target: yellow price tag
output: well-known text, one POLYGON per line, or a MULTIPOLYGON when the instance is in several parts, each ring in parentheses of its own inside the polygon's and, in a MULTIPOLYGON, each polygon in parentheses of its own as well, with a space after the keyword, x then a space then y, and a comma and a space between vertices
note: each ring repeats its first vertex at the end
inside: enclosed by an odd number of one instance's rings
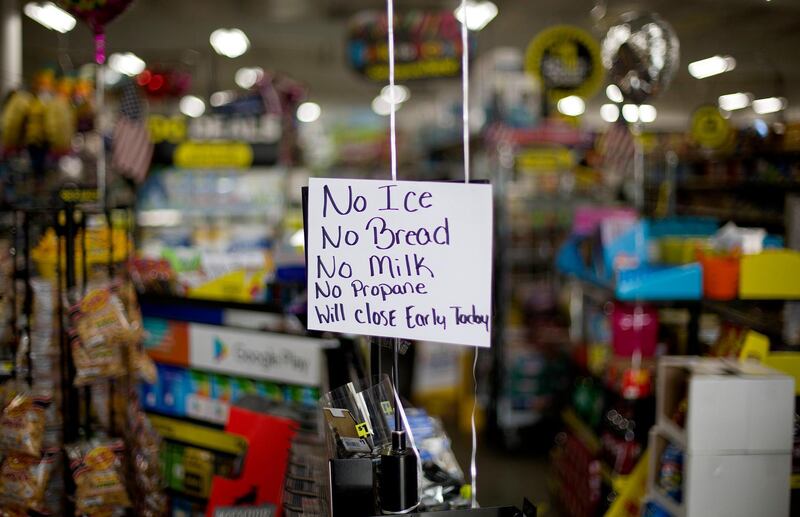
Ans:
POLYGON ((381 401, 381 406, 384 413, 384 414, 388 415, 392 415, 393 413, 393 409, 391 403, 388 401, 381 401))
POLYGON ((364 438, 370 435, 371 433, 367 422, 363 422, 356 425, 356 429, 358 437, 363 438, 364 438))

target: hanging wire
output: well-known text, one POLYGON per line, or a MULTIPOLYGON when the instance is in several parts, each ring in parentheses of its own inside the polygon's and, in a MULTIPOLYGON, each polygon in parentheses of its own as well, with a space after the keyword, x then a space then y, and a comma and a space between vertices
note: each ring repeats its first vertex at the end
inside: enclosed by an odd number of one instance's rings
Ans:
POLYGON ((397 159, 396 136, 396 113, 395 68, 394 35, 394 17, 393 0, 387 0, 387 20, 389 75, 389 87, 390 93, 389 97, 390 111, 390 149, 391 173, 393 182, 397 180, 397 159))
POLYGON ((462 18, 461 29, 462 51, 462 96, 463 148, 465 184, 470 182, 470 156, 469 133, 469 41, 467 19, 467 0, 461 0, 461 14, 462 18))

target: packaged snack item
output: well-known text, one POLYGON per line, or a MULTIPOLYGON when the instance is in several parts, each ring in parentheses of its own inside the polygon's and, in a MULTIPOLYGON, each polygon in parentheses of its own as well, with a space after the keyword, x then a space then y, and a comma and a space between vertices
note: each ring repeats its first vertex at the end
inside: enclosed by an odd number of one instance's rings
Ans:
POLYGON ((75 510, 77 516, 88 515, 113 515, 112 510, 130 507, 131 504, 121 472, 121 455, 124 449, 123 440, 115 439, 94 439, 87 442, 81 442, 65 447, 76 487, 75 492, 75 510))
POLYGON ((114 343, 119 343, 128 339, 130 331, 130 326, 125 315, 124 308, 118 296, 108 287, 97 287, 89 290, 79 302, 71 308, 71 316, 78 335, 83 343, 90 348, 96 347, 103 342, 114 343))
POLYGON ((9 515, 15 515, 13 511, 20 511, 23 516, 28 510, 42 511, 44 503, 46 490, 59 450, 49 450, 39 457, 35 457, 23 454, 13 453, 6 455, 0 467, 0 507, 9 512, 9 515))
POLYGON ((125 369, 122 351, 116 343, 104 341, 93 347, 86 346, 77 335, 72 335, 70 344, 76 371, 74 385, 79 386, 91 384, 99 381, 124 375, 125 369))
POLYGON ((25 454, 36 458, 40 457, 45 426, 45 411, 51 400, 45 396, 35 397, 28 392, 20 392, 4 408, 0 417, 0 450, 6 453, 12 453, 25 454))

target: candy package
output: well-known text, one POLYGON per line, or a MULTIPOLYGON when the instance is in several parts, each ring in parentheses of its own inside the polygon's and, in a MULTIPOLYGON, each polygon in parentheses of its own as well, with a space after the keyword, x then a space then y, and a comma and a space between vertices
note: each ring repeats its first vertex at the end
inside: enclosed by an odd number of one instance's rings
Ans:
POLYGON ((66 450, 75 485, 75 507, 76 515, 113 515, 115 510, 130 507, 131 505, 122 474, 121 455, 124 449, 123 441, 119 439, 94 439, 67 446, 66 450))
POLYGON ((0 417, 0 450, 7 454, 13 453, 29 455, 36 458, 40 457, 46 421, 45 411, 51 402, 50 398, 46 396, 34 396, 28 392, 24 391, 15 395, 4 408, 0 417))
POLYGON ((35 457, 23 454, 13 453, 6 455, 0 467, 0 507, 10 515, 16 515, 12 512, 23 512, 18 515, 25 515, 28 510, 43 511, 46 489, 59 453, 57 449, 47 451, 39 457, 35 457))

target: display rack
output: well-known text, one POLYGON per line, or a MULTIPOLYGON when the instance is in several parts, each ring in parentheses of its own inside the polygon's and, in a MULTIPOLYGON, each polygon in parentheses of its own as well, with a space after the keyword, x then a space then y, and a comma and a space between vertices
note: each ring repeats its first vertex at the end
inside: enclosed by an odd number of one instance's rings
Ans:
MULTIPOLYGON (((20 311, 13 322, 17 347, 11 375, 35 392, 47 393, 59 407, 46 422, 47 432, 51 433, 46 446, 61 448, 99 435, 127 439, 126 430, 119 427, 119 422, 129 416, 116 414, 117 394, 125 392, 134 381, 127 370, 122 378, 107 378, 79 388, 75 386, 76 372, 71 339, 68 335, 70 324, 67 306, 85 293, 91 278, 103 277, 111 280, 117 278, 130 247, 127 243, 122 250, 115 250, 113 234, 119 227, 129 244, 131 214, 125 206, 102 208, 90 203, 72 202, 76 197, 90 199, 95 192, 67 187, 57 192, 53 202, 46 204, 17 205, 6 207, 13 221, 11 254, 14 268, 14 296, 21 298, 14 306, 20 311), (46 235, 45 229, 53 230, 55 238, 55 249, 50 249, 52 264, 39 253, 35 267, 46 276, 36 275, 33 262, 34 242, 46 235), (96 243, 92 243, 93 257, 88 256, 89 218, 101 225, 94 235, 106 228, 107 248, 104 258, 96 243), (53 289, 52 302, 39 299, 33 288, 33 281, 52 283, 53 289), (43 329, 41 319, 46 322, 47 315, 34 311, 35 304, 52 310, 54 329, 43 329), (94 390, 102 388, 107 405, 101 408, 102 399, 94 400, 94 390), (52 374, 58 379, 51 387, 39 375, 52 374), (50 345, 38 345, 40 340, 50 345), (44 330, 49 337, 41 337, 44 330)), ((73 515, 75 503, 73 475, 66 462, 59 462, 63 471, 52 474, 63 478, 55 485, 62 487, 58 512, 64 515, 73 515)))

